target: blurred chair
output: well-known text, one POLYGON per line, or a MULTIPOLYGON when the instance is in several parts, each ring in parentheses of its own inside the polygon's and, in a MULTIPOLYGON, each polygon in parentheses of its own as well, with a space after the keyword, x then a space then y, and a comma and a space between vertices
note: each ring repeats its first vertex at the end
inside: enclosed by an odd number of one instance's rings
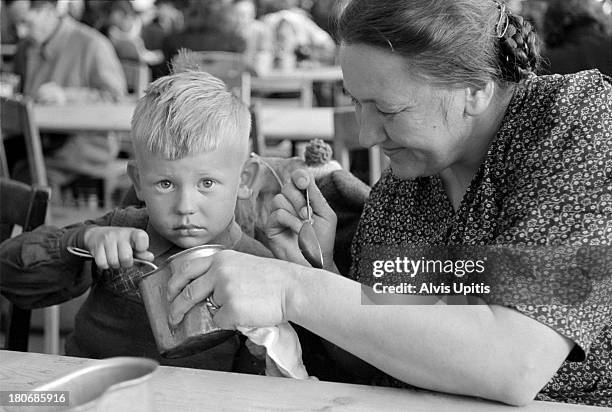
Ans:
MULTIPOLYGON (((44 186, 48 185, 45 165, 40 137, 38 129, 34 121, 32 109, 32 102, 28 98, 20 97, 12 98, 2 97, 0 103, 1 108, 0 127, 2 132, 3 138, 10 135, 23 135, 25 142, 29 169, 33 184, 44 186)), ((2 169, 8 173, 8 166, 4 161, 7 159, 0 159, 3 163, 2 169)))
MULTIPOLYGON (((364 149, 359 143, 359 126, 356 119, 354 107, 340 107, 334 109, 334 138, 333 140, 335 157, 346 171, 350 171, 350 160, 349 151, 356 149, 364 149)), ((371 187, 380 179, 385 159, 383 154, 378 146, 374 146, 368 149, 368 180, 371 187)))
POLYGON ((202 69, 224 81, 227 85, 228 89, 241 99, 247 106, 250 106, 251 98, 251 77, 243 54, 239 53, 218 51, 195 51, 192 52, 202 69))
MULTIPOLYGON (((109 207, 112 203, 112 195, 117 187, 127 178, 127 159, 117 159, 109 164, 97 168, 85 167, 77 163, 69 164, 51 159, 44 159, 39 131, 34 119, 31 100, 23 97, 7 98, 2 97, 1 102, 1 129, 3 135, 22 135, 25 140, 28 165, 32 183, 42 186, 48 186, 46 167, 52 167, 59 170, 69 171, 97 181, 104 206, 109 207)), ((1 169, 8 169, 4 164, 1 169)), ((59 192, 55 196, 60 196, 59 192)))
MULTIPOLYGON (((313 107, 314 103, 313 82, 308 80, 294 79, 269 79, 264 76, 260 77, 254 77, 252 81, 252 90, 258 93, 265 95, 281 93, 282 94, 295 94, 299 95, 298 105, 302 107, 313 107)), ((277 98, 263 97, 259 99, 269 104, 286 104, 287 98, 277 98)))
POLYGON ((251 151, 263 157, 265 149, 265 138, 262 132, 261 122, 260 105, 258 102, 250 106, 251 118, 251 125, 250 138, 252 145, 251 151))
POLYGON ((151 74, 149 66, 144 62, 136 60, 121 60, 120 62, 122 66, 126 80, 128 92, 138 98, 142 97, 146 88, 151 80, 151 74))
MULTIPOLYGON (((16 225, 21 226, 22 231, 31 231, 45 222, 50 191, 47 187, 33 186, 6 178, 0 176, 0 197, 3 201, 0 205, 0 242, 10 238, 16 225)), ((31 310, 21 308, 13 304, 9 304, 9 319, 5 345, 4 349, 27 352, 31 317, 31 310)))

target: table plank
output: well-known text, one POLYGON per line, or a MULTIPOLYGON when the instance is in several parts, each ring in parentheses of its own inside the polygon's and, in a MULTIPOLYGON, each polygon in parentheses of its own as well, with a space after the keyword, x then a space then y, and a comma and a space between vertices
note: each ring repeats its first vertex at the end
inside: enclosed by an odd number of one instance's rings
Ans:
MULTIPOLYGON (((135 103, 129 103, 107 104, 92 104, 56 106, 34 105, 34 119, 41 132, 69 133, 86 132, 105 132, 109 131, 126 132, 130 131, 131 118, 135 108, 135 103)), ((333 108, 272 107, 264 106, 258 108, 262 118, 260 122, 264 136, 271 139, 307 140, 317 138, 328 140, 333 139, 333 108)))
MULTIPOLYGON (((448 395, 424 391, 345 384, 308 380, 308 381, 162 366, 152 376, 151 383, 157 411, 175 411, 222 410, 233 411, 258 410, 294 410, 389 411, 431 412, 452 410, 461 412, 498 411, 539 412, 556 411, 587 411, 604 410, 599 408, 544 402, 535 402, 525 407, 516 408, 475 398, 448 395)), ((32 353, 13 352, 0 350, 0 390, 27 390, 97 361, 89 359, 32 353)))
POLYGON ((300 67, 290 70, 285 70, 275 69, 261 74, 252 78, 252 87, 256 88, 259 83, 263 83, 268 84, 268 82, 292 80, 301 81, 329 82, 340 81, 343 79, 342 70, 340 66, 317 66, 313 67, 300 67))

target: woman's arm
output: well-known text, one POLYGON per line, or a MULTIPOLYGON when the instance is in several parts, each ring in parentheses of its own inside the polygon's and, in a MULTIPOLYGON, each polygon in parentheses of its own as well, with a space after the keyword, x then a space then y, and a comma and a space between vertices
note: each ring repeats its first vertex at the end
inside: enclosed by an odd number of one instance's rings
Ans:
POLYGON ((169 282, 169 298, 172 302, 170 322, 177 324, 192 306, 212 294, 215 302, 221 307, 214 317, 215 323, 224 329, 234 329, 238 326, 268 326, 290 321, 297 323, 368 362, 387 373, 409 384, 433 390, 482 397, 516 405, 528 403, 550 379, 567 356, 574 344, 551 329, 514 310, 499 306, 391 305, 363 305, 361 299, 361 284, 332 273, 277 260, 259 258, 230 251, 223 251, 213 256, 186 262, 169 282))
POLYGON ((550 328, 512 309, 494 305, 361 305, 361 285, 348 279, 321 271, 299 269, 288 287, 286 307, 286 318, 303 326, 402 381, 421 387, 438 391, 483 397, 515 405, 528 404, 552 377, 572 349, 573 343, 550 328))

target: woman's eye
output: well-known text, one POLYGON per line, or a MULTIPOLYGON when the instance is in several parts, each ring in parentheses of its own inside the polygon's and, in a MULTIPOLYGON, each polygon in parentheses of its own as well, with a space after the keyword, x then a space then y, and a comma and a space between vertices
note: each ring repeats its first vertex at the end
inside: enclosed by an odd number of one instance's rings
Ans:
POLYGON ((361 107, 361 103, 355 98, 351 96, 351 101, 353 105, 357 108, 361 107))
POLYGON ((204 179, 200 180, 199 186, 204 189, 208 190, 212 189, 215 185, 216 182, 214 180, 210 179, 204 179))
POLYGON ((161 190, 166 191, 172 188, 173 186, 172 182, 171 182, 167 180, 163 180, 156 183, 156 187, 161 190))
POLYGON ((376 109, 381 115, 386 116, 392 116, 398 113, 400 112, 394 111, 387 111, 381 110, 381 109, 377 107, 376 109))

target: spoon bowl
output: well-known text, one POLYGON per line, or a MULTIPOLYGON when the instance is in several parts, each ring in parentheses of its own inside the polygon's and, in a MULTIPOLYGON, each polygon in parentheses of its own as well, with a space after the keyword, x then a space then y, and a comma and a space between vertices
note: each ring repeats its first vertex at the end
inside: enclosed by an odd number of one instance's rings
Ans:
POLYGON ((298 245, 302 254, 311 265, 316 268, 321 269, 324 267, 323 257, 321 247, 312 223, 311 208, 308 190, 305 189, 306 204, 308 211, 308 218, 304 221, 298 234, 298 245))

